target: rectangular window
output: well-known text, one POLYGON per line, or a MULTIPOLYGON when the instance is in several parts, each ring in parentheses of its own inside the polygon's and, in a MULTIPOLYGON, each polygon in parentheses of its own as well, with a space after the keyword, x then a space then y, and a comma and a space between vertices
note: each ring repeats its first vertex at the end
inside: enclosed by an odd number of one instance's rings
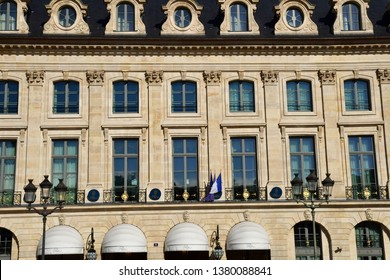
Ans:
POLYGON ((115 201, 139 201, 139 139, 114 139, 113 142, 113 181, 115 196, 115 201))
POLYGON ((63 179, 64 184, 68 187, 66 203, 72 204, 76 203, 77 195, 78 169, 78 140, 53 140, 52 157, 52 182, 55 187, 59 183, 59 179, 63 179))
POLYGON ((237 32, 242 31, 247 31, 249 30, 248 23, 248 10, 246 5, 242 4, 236 4, 238 3, 231 5, 230 9, 231 17, 231 26, 230 30, 233 31, 237 32))
POLYGON ((134 18, 135 20, 134 10, 134 6, 131 4, 126 3, 122 3, 117 6, 117 31, 124 32, 134 31, 135 29, 135 23, 134 18))
POLYGON ((314 137, 294 137, 289 138, 290 144, 290 153, 291 175, 293 180, 294 174, 298 174, 299 177, 304 183, 306 178, 310 173, 310 170, 316 170, 316 159, 315 150, 314 137))
POLYGON ((0 81, 0 114, 18 114, 18 104, 19 94, 18 83, 13 81, 0 81))
POLYGON ((79 83, 71 81, 63 81, 59 82, 54 82, 54 98, 53 113, 58 114, 79 114, 79 83))
POLYGON ((197 200, 198 198, 198 142, 197 138, 175 138, 172 140, 173 146, 173 175, 174 197, 175 200, 197 200))
POLYGON ((139 113, 139 86, 137 82, 123 81, 113 82, 113 113, 139 113))
POLYGON ((16 158, 16 141, 10 140, 1 140, 0 143, 0 201, 0 205, 13 205, 13 197, 15 185, 16 158))
POLYGON ((17 16, 17 4, 12 1, 2 1, 2 3, 0 3, 0 31, 14 31, 16 30, 17 16))
POLYGON ((345 105, 347 111, 371 111, 371 105, 369 87, 369 82, 362 80, 348 80, 344 82, 345 105))
POLYGON ((306 81, 291 81, 287 83, 287 107, 289 112, 309 112, 313 111, 311 86, 311 83, 306 81))
POLYGON ((234 192, 234 199, 257 199, 258 195, 258 182, 257 173, 258 175, 257 162, 256 139, 257 138, 252 137, 248 138, 232 138, 231 141, 232 170, 232 176, 234 192))
POLYGON ((196 83, 192 82, 179 81, 172 83, 171 87, 172 91, 172 113, 197 113, 197 92, 196 83))
POLYGON ((353 194, 354 199, 358 199, 379 198, 379 191, 377 183, 377 174, 376 169, 375 158, 374 140, 372 136, 350 136, 349 139, 349 148, 350 164, 352 184, 353 194))
POLYGON ((254 86, 252 82, 239 81, 229 82, 229 104, 230 112, 255 112, 254 90, 254 86))
POLYGON ((346 31, 352 31, 361 30, 360 12, 360 8, 356 4, 348 3, 342 6, 343 18, 343 29, 346 31))

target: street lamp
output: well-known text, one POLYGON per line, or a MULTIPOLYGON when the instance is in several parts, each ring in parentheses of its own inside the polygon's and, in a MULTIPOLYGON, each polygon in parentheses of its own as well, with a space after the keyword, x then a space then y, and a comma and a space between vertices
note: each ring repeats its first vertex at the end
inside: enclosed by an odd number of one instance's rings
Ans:
POLYGON ((94 231, 92 227, 91 229, 91 234, 88 236, 87 241, 86 250, 87 248, 86 260, 96 260, 97 258, 97 254, 95 249, 94 246, 95 239, 94 238, 94 231))
MULTIPOLYGON (((307 185, 307 190, 303 191, 303 184, 302 180, 298 177, 298 173, 294 173, 294 178, 291 182, 293 194, 298 204, 300 201, 306 208, 310 208, 312 217, 313 229, 314 255, 314 259, 317 259, 317 239, 316 234, 315 213, 315 209, 320 207, 324 202, 324 201, 320 201, 316 205, 315 200, 317 196, 317 199, 319 195, 318 190, 318 178, 315 173, 314 170, 310 170, 310 174, 306 177, 307 185), (302 196, 307 199, 310 196, 310 203, 308 203, 304 200, 301 199, 302 196)), ((329 198, 331 195, 334 184, 334 181, 330 177, 330 173, 326 173, 326 178, 322 182, 323 189, 322 194, 325 198, 326 203, 329 203, 329 198)))
POLYGON ((53 213, 58 209, 62 209, 64 204, 67 190, 67 186, 63 183, 63 179, 59 179, 58 185, 54 188, 56 193, 56 201, 58 205, 54 208, 50 210, 48 208, 50 195, 50 191, 53 185, 48 179, 49 175, 44 175, 44 179, 39 185, 41 189, 41 198, 43 202, 41 204, 43 208, 41 211, 31 205, 34 203, 36 198, 36 193, 37 187, 32 183, 34 179, 28 179, 29 182, 24 188, 25 193, 23 198, 24 202, 28 204, 27 208, 30 210, 34 210, 37 214, 41 215, 43 220, 42 246, 42 250, 41 259, 45 260, 45 255, 46 221, 48 216, 53 213))
POLYGON ((210 247, 212 247, 212 256, 214 256, 216 260, 220 260, 223 257, 224 253, 224 252, 221 246, 220 247, 219 236, 219 225, 217 225, 217 230, 212 233, 210 243, 210 247), (214 246, 215 244, 215 248, 214 246))

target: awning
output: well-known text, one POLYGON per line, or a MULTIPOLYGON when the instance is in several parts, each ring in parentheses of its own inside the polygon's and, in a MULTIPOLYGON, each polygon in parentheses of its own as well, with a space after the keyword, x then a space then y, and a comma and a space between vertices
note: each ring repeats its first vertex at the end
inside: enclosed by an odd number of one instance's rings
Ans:
MULTIPOLYGON (((78 231, 73 228, 69 226, 59 225, 61 226, 56 226, 46 231, 45 248, 45 255, 57 255, 80 254, 84 254, 84 243, 82 237, 78 231)), ((37 252, 37 256, 42 255, 42 238, 39 243, 37 252)))
POLYGON ((190 223, 185 222, 175 226, 169 231, 165 241, 165 252, 180 251, 208 251, 209 249, 208 239, 206 234, 202 228, 197 225, 190 223))
POLYGON ((147 242, 144 233, 137 227, 132 225, 126 224, 120 224, 110 229, 106 234, 103 240, 102 247, 102 253, 142 253, 147 252, 147 242))
POLYGON ((227 245, 226 250, 270 250, 270 244, 268 235, 264 228, 260 225, 253 222, 241 222, 233 227, 230 231, 227 238, 227 245))

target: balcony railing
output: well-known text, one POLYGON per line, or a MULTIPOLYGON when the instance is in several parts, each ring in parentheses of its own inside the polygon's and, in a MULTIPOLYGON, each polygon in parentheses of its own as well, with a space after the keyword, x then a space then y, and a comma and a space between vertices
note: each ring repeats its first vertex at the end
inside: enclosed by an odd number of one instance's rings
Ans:
POLYGON ((349 200, 364 200, 383 199, 388 199, 388 187, 386 186, 370 185, 355 185, 351 186, 346 186, 346 198, 349 200))

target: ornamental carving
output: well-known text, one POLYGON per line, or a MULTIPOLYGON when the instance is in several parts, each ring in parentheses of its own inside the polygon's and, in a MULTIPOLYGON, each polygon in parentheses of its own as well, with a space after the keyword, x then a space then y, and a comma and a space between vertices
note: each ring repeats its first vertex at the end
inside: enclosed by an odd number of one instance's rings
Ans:
POLYGON ((203 77, 206 84, 208 85, 215 84, 213 85, 220 84, 221 80, 221 71, 213 71, 209 72, 205 71, 203 74, 203 77))
POLYGON ((104 71, 88 71, 86 74, 87 80, 90 85, 103 85, 104 81, 104 71))
POLYGON ((324 71, 320 71, 319 70, 318 75, 320 82, 324 85, 334 85, 336 81, 336 71, 331 70, 328 70, 324 71))
POLYGON ((377 72, 377 76, 379 83, 384 84, 390 83, 390 71, 387 69, 383 70, 379 70, 378 68, 377 72))
POLYGON ((27 81, 29 85, 43 85, 44 81, 44 71, 30 71, 26 73, 26 75, 27 81))
POLYGON ((278 83, 278 79, 279 73, 275 71, 262 71, 261 73, 261 77, 264 84, 267 85, 276 85, 278 83))
POLYGON ((145 73, 145 77, 146 81, 149 85, 160 85, 162 83, 163 79, 163 71, 149 71, 145 73))

